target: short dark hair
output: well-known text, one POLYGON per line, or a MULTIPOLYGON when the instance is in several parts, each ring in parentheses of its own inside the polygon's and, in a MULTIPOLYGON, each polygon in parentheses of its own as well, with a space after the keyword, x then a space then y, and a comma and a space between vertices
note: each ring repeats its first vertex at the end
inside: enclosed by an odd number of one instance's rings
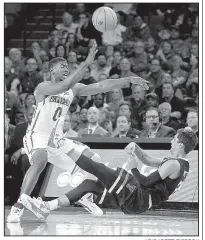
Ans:
POLYGON ((163 86, 166 84, 172 85, 171 86, 175 92, 175 89, 173 83, 170 81, 165 81, 163 84, 163 86))
POLYGON ((116 119, 116 121, 119 117, 123 116, 127 119, 128 123, 131 123, 131 118, 128 116, 124 114, 119 114, 116 119))
POLYGON ((57 51, 59 47, 63 47, 64 49, 64 56, 62 57, 66 57, 66 49, 64 45, 62 44, 58 44, 55 48, 55 56, 57 56, 57 51))
POLYGON ((184 146, 184 152, 187 154, 195 148, 198 143, 198 138, 196 134, 197 133, 194 133, 191 129, 187 127, 188 128, 180 129, 177 131, 178 135, 178 140, 181 144, 182 142, 184 146))
POLYGON ((61 62, 66 62, 67 63, 66 59, 65 59, 62 57, 56 57, 52 59, 49 63, 49 71, 52 71, 53 67, 57 64, 61 62))
POLYGON ((126 105, 129 107, 130 112, 132 112, 131 104, 129 102, 123 101, 124 102, 120 103, 119 108, 119 110, 121 106, 126 105))
POLYGON ((83 13, 79 13, 78 17, 80 17, 80 15, 85 15, 87 19, 88 17, 89 19, 90 15, 88 12, 81 12, 83 13))

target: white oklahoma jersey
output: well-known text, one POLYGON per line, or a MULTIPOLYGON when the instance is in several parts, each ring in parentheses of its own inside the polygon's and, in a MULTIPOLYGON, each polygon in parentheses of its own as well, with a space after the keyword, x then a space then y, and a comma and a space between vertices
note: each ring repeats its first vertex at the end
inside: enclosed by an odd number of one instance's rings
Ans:
POLYGON ((33 151, 33 150, 41 148, 47 148, 47 144, 49 139, 49 137, 57 119, 61 116, 65 117, 74 98, 73 92, 71 89, 67 91, 60 94, 56 95, 47 96, 44 100, 44 101, 38 103, 33 116, 31 124, 28 126, 26 134, 24 138, 24 148, 27 154, 27 155, 31 155, 33 151))

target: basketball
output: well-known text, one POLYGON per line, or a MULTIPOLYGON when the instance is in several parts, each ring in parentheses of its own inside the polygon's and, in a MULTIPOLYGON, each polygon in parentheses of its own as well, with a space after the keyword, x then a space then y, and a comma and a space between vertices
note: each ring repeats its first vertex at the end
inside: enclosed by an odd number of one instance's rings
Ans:
POLYGON ((103 32, 111 31, 116 28, 117 24, 117 15, 115 13, 111 8, 107 7, 101 7, 94 11, 92 18, 92 22, 94 26, 98 31, 103 32))

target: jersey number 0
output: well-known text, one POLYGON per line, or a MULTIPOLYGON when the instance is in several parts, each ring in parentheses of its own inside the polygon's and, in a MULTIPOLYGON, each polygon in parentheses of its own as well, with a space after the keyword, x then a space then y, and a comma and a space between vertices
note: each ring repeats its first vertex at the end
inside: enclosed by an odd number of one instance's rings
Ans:
POLYGON ((62 112, 62 107, 58 107, 55 112, 53 117, 53 121, 55 121, 61 116, 62 112))

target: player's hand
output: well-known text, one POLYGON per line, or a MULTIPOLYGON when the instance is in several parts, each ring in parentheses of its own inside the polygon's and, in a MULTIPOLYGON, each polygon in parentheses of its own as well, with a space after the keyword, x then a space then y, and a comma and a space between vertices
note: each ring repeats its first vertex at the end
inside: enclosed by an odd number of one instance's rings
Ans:
POLYGON ((126 168, 127 170, 131 170, 138 167, 138 162, 136 158, 131 155, 130 155, 128 160, 127 163, 126 168))
POLYGON ((135 152, 135 143, 133 142, 129 143, 125 148, 125 152, 129 155, 135 156, 133 155, 135 155, 134 150, 135 152))
POLYGON ((142 78, 138 76, 134 77, 136 76, 132 76, 128 78, 130 78, 130 81, 132 84, 139 85, 142 87, 143 87, 144 90, 148 90, 149 88, 148 83, 149 85, 149 81, 147 81, 142 78))
POLYGON ((20 156, 21 156, 21 149, 17 150, 11 157, 11 162, 16 165, 20 156))
POLYGON ((95 40, 94 42, 91 48, 90 48, 88 56, 85 62, 89 65, 92 64, 92 63, 94 60, 96 54, 98 50, 97 49, 97 44, 95 40))

